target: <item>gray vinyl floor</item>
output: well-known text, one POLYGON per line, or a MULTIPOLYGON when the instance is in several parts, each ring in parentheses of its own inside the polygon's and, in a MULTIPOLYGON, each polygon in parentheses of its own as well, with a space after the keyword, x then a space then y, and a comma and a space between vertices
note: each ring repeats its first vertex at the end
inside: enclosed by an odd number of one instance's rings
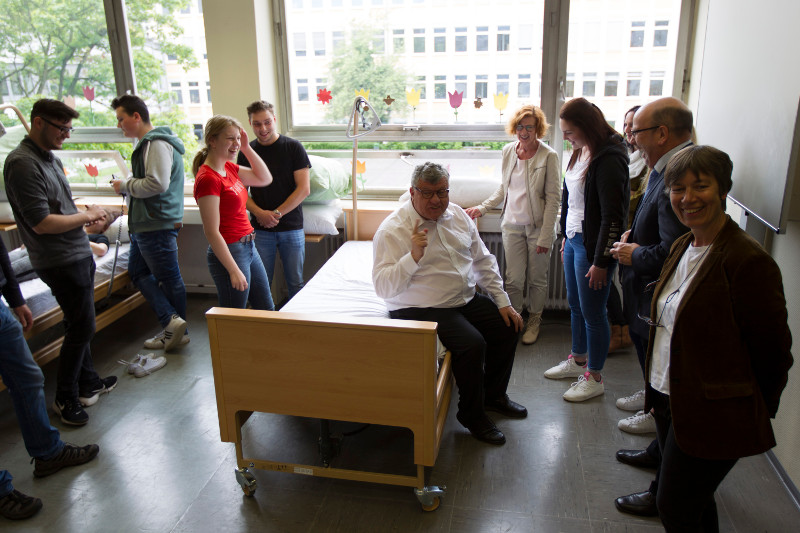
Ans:
MULTIPOLYGON (((14 473, 16 489, 43 498, 44 508, 36 517, 19 523, 0 518, 1 531, 100 532, 206 532, 229 531, 296 532, 652 532, 663 531, 657 519, 641 519, 616 512, 614 497, 646 489, 653 473, 620 464, 613 458, 616 449, 645 447, 651 437, 623 434, 615 425, 626 414, 615 407, 615 400, 640 388, 641 376, 633 349, 610 356, 605 369, 606 395, 581 404, 569 404, 560 397, 570 382, 545 380, 541 373, 570 352, 568 316, 546 313, 541 339, 532 347, 520 346, 509 391, 512 398, 526 405, 531 415, 525 420, 497 419, 509 442, 499 448, 477 442, 456 421, 451 409, 437 464, 429 473, 429 483, 446 485, 447 493, 438 511, 423 513, 410 488, 256 471, 258 488, 254 497, 246 497, 234 478, 235 456, 233 444, 220 442, 213 381, 203 312, 216 301, 204 295, 190 296, 191 343, 168 357, 168 366, 147 378, 135 379, 116 361, 140 352, 141 341, 158 329, 149 308, 142 307, 98 334, 93 344, 95 363, 102 375, 119 375, 120 385, 89 410, 90 424, 80 429, 65 428, 55 416, 51 418, 64 440, 78 444, 97 442, 101 448, 99 458, 86 466, 67 469, 45 479, 34 479, 7 393, 0 394, 0 466, 14 473)), ((800 514, 764 456, 742 459, 717 491, 722 532, 797 531, 800 514)), ((317 462, 318 421, 256 413, 245 426, 245 455, 305 463, 317 462)), ((342 440, 342 451, 332 466, 413 474, 410 432, 402 429, 370 426, 342 440)), ((55 364, 45 367, 47 398, 52 402, 55 364)), ((335 422, 332 429, 339 433, 357 432, 362 427, 335 422)))

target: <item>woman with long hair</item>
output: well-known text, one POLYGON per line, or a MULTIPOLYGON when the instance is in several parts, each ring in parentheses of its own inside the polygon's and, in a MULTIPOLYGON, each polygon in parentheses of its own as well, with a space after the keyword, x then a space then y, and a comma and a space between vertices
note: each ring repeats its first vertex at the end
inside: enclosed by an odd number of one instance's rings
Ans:
POLYGON ((274 306, 264 265, 254 246, 255 233, 246 211, 247 186, 268 186, 272 181, 272 177, 266 165, 248 143, 247 134, 235 118, 216 114, 207 122, 204 132, 205 147, 198 152, 193 161, 193 172, 195 176, 194 195, 199 207, 205 235, 209 243, 207 258, 210 272, 217 288, 219 305, 223 307, 245 308, 249 300, 254 309, 273 310, 274 306), (250 163, 251 168, 235 164, 240 150, 250 163))
POLYGON ((565 361, 547 370, 544 375, 549 379, 580 378, 563 394, 566 401, 579 402, 604 394, 604 386, 601 373, 608 354, 610 331, 607 319, 606 305, 616 261, 610 251, 612 244, 620 238, 626 226, 629 198, 628 158, 626 146, 622 138, 607 122, 601 110, 595 105, 583 98, 576 98, 565 103, 560 112, 560 124, 564 138, 572 144, 573 152, 568 164, 562 193, 561 226, 564 237, 561 246, 561 252, 571 316, 572 345, 571 353, 565 361))

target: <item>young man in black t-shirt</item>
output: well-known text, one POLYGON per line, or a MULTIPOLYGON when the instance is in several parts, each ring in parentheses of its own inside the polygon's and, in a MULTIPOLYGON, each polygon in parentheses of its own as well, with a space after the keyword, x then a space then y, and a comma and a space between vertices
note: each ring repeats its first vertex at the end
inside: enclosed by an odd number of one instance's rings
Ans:
MULTIPOLYGON (((256 231, 256 246, 266 269, 271 284, 273 279, 276 254, 280 253, 290 299, 303 287, 303 265, 305 253, 305 240, 303 226, 302 202, 310 192, 310 161, 301 143, 278 133, 273 104, 260 100, 251 104, 247 109, 250 124, 256 137, 250 144, 254 150, 264 161, 273 177, 273 183, 266 187, 251 187, 246 207, 251 213, 251 222, 256 231)), ((240 153, 238 164, 250 166, 240 153)))

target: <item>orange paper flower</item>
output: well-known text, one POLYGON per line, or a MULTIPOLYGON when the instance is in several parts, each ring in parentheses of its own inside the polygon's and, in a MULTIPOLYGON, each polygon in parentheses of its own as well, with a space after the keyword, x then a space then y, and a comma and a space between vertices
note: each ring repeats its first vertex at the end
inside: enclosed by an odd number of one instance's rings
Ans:
POLYGON ((85 164, 85 166, 86 170, 89 175, 90 176, 94 178, 98 177, 99 173, 98 168, 94 165, 89 164, 85 164))
POLYGON ((366 169, 366 162, 358 161, 357 159, 356 164, 356 170, 357 174, 361 174, 365 173, 366 169))

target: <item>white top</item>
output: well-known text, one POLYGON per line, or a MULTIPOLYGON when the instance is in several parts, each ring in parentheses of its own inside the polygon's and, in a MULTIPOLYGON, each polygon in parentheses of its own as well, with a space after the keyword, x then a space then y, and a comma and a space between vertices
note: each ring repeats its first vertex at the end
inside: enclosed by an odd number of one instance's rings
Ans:
POLYGON ((699 247, 689 246, 683 255, 673 274, 659 295, 656 308, 659 315, 650 318, 663 327, 656 327, 650 370, 649 380, 652 387, 658 391, 668 395, 670 391, 669 384, 669 374, 671 341, 676 313, 681 301, 707 254, 710 245, 699 247))
POLYGON ((572 168, 568 169, 565 175, 565 183, 569 194, 568 201, 568 211, 566 225, 566 229, 567 237, 571 239, 578 233, 582 233, 582 224, 584 217, 585 202, 584 191, 584 176, 590 160, 584 161, 576 161, 572 168))
POLYGON ((529 160, 522 160, 518 159, 511 173, 507 193, 507 204, 505 210, 504 217, 509 223, 524 226, 531 224, 530 210, 527 197, 527 164, 529 160))
POLYGON ((383 221, 373 239, 374 258, 372 275, 376 294, 385 300, 389 310, 411 307, 426 307, 447 308, 463 306, 474 297, 476 284, 486 291, 498 308, 509 306, 511 301, 502 287, 502 281, 495 257, 489 252, 480 237, 476 226, 462 208, 451 203, 437 221, 431 221, 421 218, 409 200, 383 221), (428 245, 419 263, 415 262, 411 255, 411 235, 416 221, 420 221, 419 230, 427 229, 428 245))

